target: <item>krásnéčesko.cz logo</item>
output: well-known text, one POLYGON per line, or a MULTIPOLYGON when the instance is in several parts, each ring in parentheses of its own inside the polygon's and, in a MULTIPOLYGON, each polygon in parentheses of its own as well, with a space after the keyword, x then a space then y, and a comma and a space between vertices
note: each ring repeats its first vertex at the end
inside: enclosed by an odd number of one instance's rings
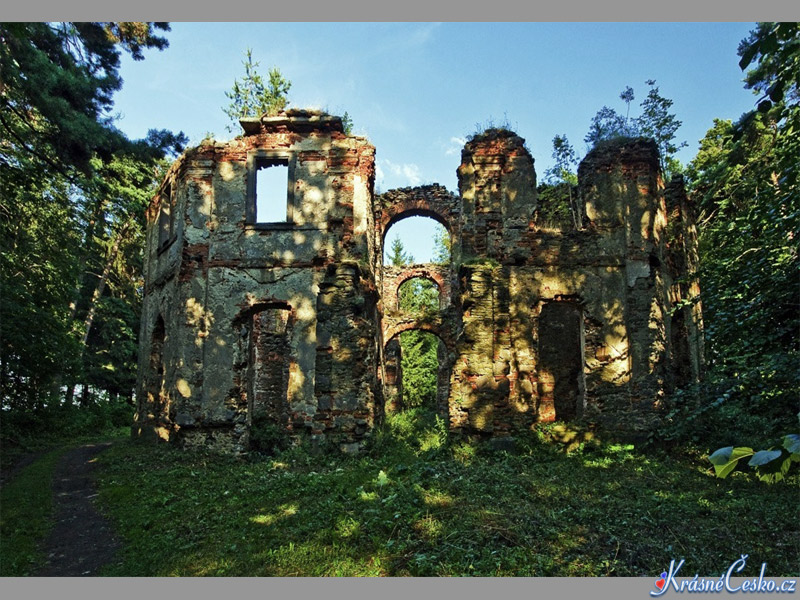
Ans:
POLYGON ((680 582, 676 579, 680 570, 684 563, 682 558, 676 567, 674 559, 670 563, 669 571, 661 572, 660 578, 656 580, 654 585, 656 589, 650 592, 651 596, 655 597, 663 595, 671 588, 678 592, 701 593, 726 591, 732 593, 795 593, 796 580, 785 580, 781 582, 770 579, 765 579, 766 563, 762 563, 760 574, 757 578, 748 579, 738 585, 731 581, 732 574, 740 572, 744 569, 748 555, 741 555, 741 557, 732 563, 724 574, 717 579, 701 578, 696 574, 690 578, 683 578, 680 582))

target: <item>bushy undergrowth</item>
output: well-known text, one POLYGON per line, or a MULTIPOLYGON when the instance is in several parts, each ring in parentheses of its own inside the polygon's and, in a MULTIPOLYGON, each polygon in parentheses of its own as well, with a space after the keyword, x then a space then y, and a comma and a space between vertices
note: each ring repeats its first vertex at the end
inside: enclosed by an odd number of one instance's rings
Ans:
POLYGON ((800 357, 795 353, 776 353, 743 360, 738 368, 712 369, 701 383, 678 391, 672 395, 663 426, 652 434, 653 441, 666 444, 682 451, 697 453, 709 453, 718 448, 731 445, 763 447, 776 442, 789 433, 796 433, 800 408, 800 357))
POLYGON ((98 437, 116 432, 121 428, 129 428, 133 420, 133 407, 123 401, 102 401, 84 407, 59 405, 45 406, 31 410, 14 409, 0 411, 0 444, 2 444, 2 464, 5 469, 24 453, 63 444, 85 436, 98 437))
POLYGON ((640 452, 632 446, 610 443, 554 425, 518 438, 513 452, 499 451, 488 443, 448 437, 445 424, 429 411, 414 409, 390 417, 362 455, 350 456, 293 448, 267 460, 260 457, 239 459, 123 441, 101 456, 100 497, 126 543, 106 575, 445 576, 449 575, 582 576, 650 576, 665 569, 671 559, 685 558, 688 571, 717 575, 742 553, 750 554, 749 567, 767 562, 769 575, 797 575, 800 513, 797 476, 769 487, 740 472, 723 481, 714 478, 710 466, 640 452))

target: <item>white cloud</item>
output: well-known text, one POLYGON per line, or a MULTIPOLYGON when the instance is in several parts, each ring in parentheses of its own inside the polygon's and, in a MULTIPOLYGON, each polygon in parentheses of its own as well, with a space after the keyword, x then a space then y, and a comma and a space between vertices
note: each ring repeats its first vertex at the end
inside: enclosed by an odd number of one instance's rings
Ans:
POLYGON ((466 138, 454 137, 450 137, 450 144, 453 144, 445 150, 445 155, 452 155, 460 152, 463 147, 467 142, 466 138))
POLYGON ((395 164, 387 159, 383 159, 383 163, 392 175, 411 186, 418 186, 422 180, 419 166, 413 163, 395 164))
POLYGON ((389 53, 393 54, 403 52, 407 52, 423 48, 434 38, 434 34, 438 28, 443 24, 439 22, 431 23, 416 24, 412 23, 397 23, 387 24, 382 33, 380 45, 373 48, 373 52, 382 53, 389 53))
POLYGON ((433 34, 441 25, 440 21, 436 23, 432 23, 424 24, 415 30, 409 37, 409 42, 414 45, 425 45, 433 36, 433 34))

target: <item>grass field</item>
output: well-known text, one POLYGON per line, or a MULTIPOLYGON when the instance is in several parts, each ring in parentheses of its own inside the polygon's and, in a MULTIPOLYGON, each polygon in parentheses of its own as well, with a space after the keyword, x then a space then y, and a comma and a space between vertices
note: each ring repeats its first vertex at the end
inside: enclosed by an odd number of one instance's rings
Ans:
POLYGON ((126 545, 106 575, 163 576, 181 575, 270 576, 458 576, 652 576, 664 570, 672 559, 686 559, 685 573, 717 576, 742 554, 751 556, 743 575, 757 575, 762 562, 767 562, 767 576, 798 575, 800 551, 800 488, 797 475, 772 487, 740 472, 723 481, 712 477, 709 463, 644 454, 627 445, 589 441, 568 453, 542 431, 519 443, 517 453, 491 451, 488 445, 448 444, 443 427, 416 410, 392 418, 369 452, 357 457, 295 449, 276 457, 240 459, 185 452, 173 448, 121 442, 101 456, 100 498, 105 511, 112 517, 126 545))
POLYGON ((0 491, 0 576, 22 576, 31 574, 36 568, 43 563, 44 557, 39 545, 51 528, 52 503, 51 482, 56 463, 62 454, 64 449, 56 449, 48 452, 19 473, 14 479, 4 485, 0 491))

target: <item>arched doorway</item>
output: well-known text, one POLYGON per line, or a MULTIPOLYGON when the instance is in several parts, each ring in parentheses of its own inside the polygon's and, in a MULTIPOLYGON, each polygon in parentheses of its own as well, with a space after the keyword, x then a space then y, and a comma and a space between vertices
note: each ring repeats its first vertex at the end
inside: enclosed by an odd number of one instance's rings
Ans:
POLYGON ((166 330, 163 318, 159 313, 152 334, 147 377, 145 383, 145 393, 144 398, 145 406, 141 407, 140 413, 146 420, 158 422, 165 419, 167 411, 167 400, 165 390, 165 382, 164 347, 166 339, 166 330))
POLYGON ((387 412, 396 412, 411 409, 420 409, 425 412, 447 419, 451 371, 452 367, 451 353, 442 337, 430 329, 416 328, 407 328, 393 335, 385 345, 384 353, 385 371, 385 379, 384 383, 387 412))

